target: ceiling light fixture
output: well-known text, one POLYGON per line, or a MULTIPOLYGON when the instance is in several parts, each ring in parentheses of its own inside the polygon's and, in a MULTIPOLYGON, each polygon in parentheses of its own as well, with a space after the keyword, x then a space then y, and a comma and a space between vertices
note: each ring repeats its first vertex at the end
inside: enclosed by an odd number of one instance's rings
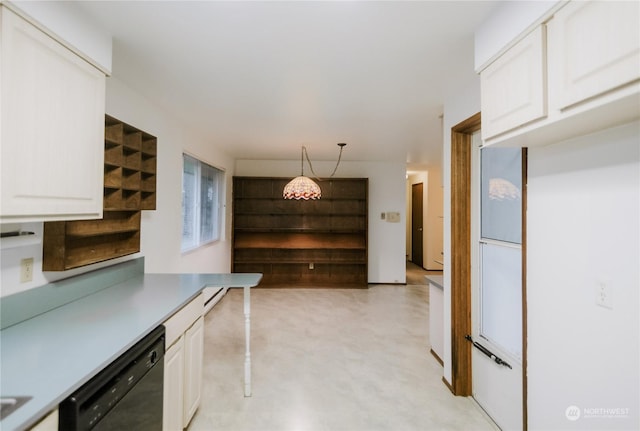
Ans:
MULTIPOLYGON (((320 181, 317 175, 314 171, 305 146, 302 146, 301 153, 301 175, 293 179, 284 187, 283 194, 284 199, 294 199, 298 200, 302 199, 307 200, 315 200, 321 198, 321 189, 316 182, 304 175, 304 158, 306 157, 308 163, 311 171, 315 178, 320 181)), ((338 143, 340 150, 337 162, 335 167, 329 178, 334 177, 340 162, 343 149, 346 143, 338 143)))

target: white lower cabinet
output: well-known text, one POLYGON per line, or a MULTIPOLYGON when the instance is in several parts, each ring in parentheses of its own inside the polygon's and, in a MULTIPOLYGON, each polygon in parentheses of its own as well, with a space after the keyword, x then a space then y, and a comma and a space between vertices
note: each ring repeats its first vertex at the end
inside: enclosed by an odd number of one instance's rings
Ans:
POLYGON ((58 424, 59 412, 57 408, 48 414, 37 423, 30 428, 29 427, 29 431, 54 431, 58 430, 58 424))
POLYGON ((166 349, 164 361, 164 384, 163 427, 164 431, 177 431, 186 428, 198 408, 201 398, 203 361, 204 333, 204 320, 203 316, 204 302, 203 294, 201 294, 167 320, 164 324, 166 331, 166 349))
POLYGON ((185 333, 184 346, 185 354, 184 383, 184 391, 183 428, 188 425, 199 405, 201 400, 202 385, 203 365, 204 323, 204 318, 200 317, 185 333))
POLYGON ((184 383, 184 369, 185 363, 184 340, 184 336, 180 336, 178 340, 172 346, 168 348, 165 354, 164 373, 163 427, 164 431, 171 430, 181 430, 183 426, 184 383))

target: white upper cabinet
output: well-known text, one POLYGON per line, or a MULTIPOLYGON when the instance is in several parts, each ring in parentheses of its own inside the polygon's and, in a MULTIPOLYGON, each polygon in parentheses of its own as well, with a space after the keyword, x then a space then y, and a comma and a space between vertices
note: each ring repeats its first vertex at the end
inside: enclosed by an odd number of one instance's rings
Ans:
POLYGON ((631 82, 640 78, 640 2, 635 1, 610 3, 602 1, 572 2, 557 12, 553 19, 554 32, 549 44, 553 46, 553 57, 549 60, 555 67, 554 73, 557 77, 557 108, 562 109, 631 82))
POLYGON ((483 138, 487 139, 546 115, 546 98, 545 37, 544 26, 540 26, 507 51, 484 70, 481 74, 482 126, 483 138))
POLYGON ((534 30, 528 32, 481 71, 482 138, 485 146, 493 145, 525 147, 550 144, 635 120, 640 118, 640 27, 637 22, 640 15, 640 2, 573 1, 558 4, 538 20, 534 30))
POLYGON ((0 6, 0 155, 1 179, 0 223, 17 222, 84 219, 100 218, 102 213, 105 94, 105 74, 55 40, 4 6, 0 6))

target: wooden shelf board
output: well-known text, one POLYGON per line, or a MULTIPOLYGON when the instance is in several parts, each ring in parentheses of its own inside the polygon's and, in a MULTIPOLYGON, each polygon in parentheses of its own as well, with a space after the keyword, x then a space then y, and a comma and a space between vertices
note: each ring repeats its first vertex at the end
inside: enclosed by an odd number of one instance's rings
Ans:
POLYGON ((250 238, 236 239, 234 248, 239 249, 267 248, 282 249, 366 249, 366 242, 361 238, 334 238, 325 236, 316 238, 295 237, 295 234, 291 234, 284 238, 276 238, 272 237, 260 238, 250 238))
POLYGON ((323 218, 332 217, 367 217, 367 214, 363 212, 334 212, 330 214, 314 213, 312 214, 300 212, 299 213, 293 212, 256 212, 258 211, 250 212, 238 211, 234 213, 241 216, 245 215, 250 216, 291 216, 314 217, 319 217, 323 218))
POLYGON ((80 267, 113 259, 120 257, 122 257, 136 253, 140 251, 138 247, 137 249, 123 250, 117 254, 110 254, 108 257, 100 256, 93 258, 86 258, 75 260, 72 257, 68 258, 69 263, 65 266, 65 270, 67 270, 80 267))
POLYGON ((264 234, 273 233, 294 234, 294 233, 319 235, 324 234, 335 234, 339 235, 348 234, 361 234, 366 233, 366 229, 332 229, 328 228, 324 229, 304 228, 249 228, 237 227, 234 229, 237 235, 245 233, 264 234))
POLYGON ((307 265, 312 262, 315 265, 364 265, 368 263, 363 260, 309 260, 311 259, 303 260, 266 260, 236 259, 235 261, 236 263, 259 264, 278 264, 307 265))

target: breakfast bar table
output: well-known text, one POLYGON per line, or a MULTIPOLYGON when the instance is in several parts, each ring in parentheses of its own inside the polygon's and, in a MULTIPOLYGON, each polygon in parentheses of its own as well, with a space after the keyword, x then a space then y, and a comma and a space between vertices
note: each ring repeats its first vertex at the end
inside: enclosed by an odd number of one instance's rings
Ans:
POLYGON ((214 286, 217 287, 234 287, 243 288, 243 308, 245 323, 245 348, 244 371, 244 397, 251 397, 251 364, 250 341, 250 288, 258 285, 262 277, 261 273, 230 273, 228 274, 194 274, 194 276, 199 278, 208 287, 214 286))

